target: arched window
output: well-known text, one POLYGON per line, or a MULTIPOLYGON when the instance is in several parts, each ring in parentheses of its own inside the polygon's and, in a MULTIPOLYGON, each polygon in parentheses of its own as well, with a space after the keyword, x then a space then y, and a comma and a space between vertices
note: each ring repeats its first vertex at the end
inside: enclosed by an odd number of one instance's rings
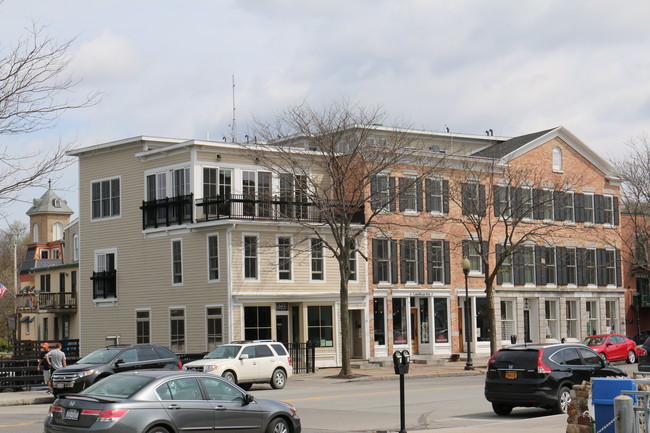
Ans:
POLYGON ((63 227, 62 223, 58 222, 57 222, 53 225, 52 230, 52 240, 54 241, 61 240, 63 237, 63 227))
POLYGON ((33 238, 33 242, 39 242, 39 228, 38 224, 34 224, 33 227, 32 232, 33 238))
POLYGON ((563 169, 562 152, 562 150, 558 147, 557 147, 553 149, 552 158, 553 170, 560 171, 563 169))

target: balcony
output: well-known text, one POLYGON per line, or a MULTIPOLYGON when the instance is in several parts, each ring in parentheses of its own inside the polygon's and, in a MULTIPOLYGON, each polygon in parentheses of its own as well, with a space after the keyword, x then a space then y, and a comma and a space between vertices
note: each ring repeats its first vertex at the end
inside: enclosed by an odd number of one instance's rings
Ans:
POLYGON ((17 311, 23 313, 73 313, 77 311, 76 292, 42 292, 38 294, 18 294, 16 300, 17 311))
MULTIPOLYGON (((143 229, 156 228, 162 225, 181 224, 231 219, 263 221, 276 221, 320 223, 325 223, 324 212, 329 212, 306 200, 291 200, 281 197, 273 196, 232 194, 225 196, 220 196, 197 199, 195 203, 196 211, 194 212, 191 205, 191 195, 174 198, 145 201, 141 207, 143 211, 143 229), (193 213, 197 219, 193 220, 193 213)), ((352 214, 352 224, 363 224, 365 220, 364 212, 350 205, 350 210, 347 215, 352 214)), ((331 201, 331 207, 329 211, 338 212, 341 207, 339 202, 331 201)))
POLYGON ((93 283, 93 300, 113 299, 117 298, 116 287, 117 272, 114 268, 113 270, 93 272, 91 279, 93 283))

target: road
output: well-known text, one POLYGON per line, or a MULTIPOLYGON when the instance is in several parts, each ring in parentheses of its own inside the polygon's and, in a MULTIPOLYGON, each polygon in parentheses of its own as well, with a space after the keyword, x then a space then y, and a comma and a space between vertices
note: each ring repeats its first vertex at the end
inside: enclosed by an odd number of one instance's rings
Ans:
MULTIPOLYGON (((333 379, 322 379, 314 380, 302 375, 289 381, 284 390, 274 390, 265 385, 255 385, 250 392, 257 397, 288 401, 295 405, 302 419, 304 433, 369 432, 400 431, 399 380, 389 380, 350 382, 333 379)), ((509 417, 497 417, 492 411, 491 406, 483 397, 483 376, 453 377, 409 380, 408 375, 405 383, 406 417, 406 430, 410 432, 427 429, 440 429, 452 427, 464 427, 473 432, 481 432, 481 426, 510 423, 533 417, 543 417, 548 420, 548 432, 563 432, 566 428, 566 416, 551 416, 547 410, 516 408, 509 417)), ((0 433, 42 433, 42 420, 49 410, 47 405, 0 407, 0 433)), ((631 374, 637 365, 619 365, 631 374)))

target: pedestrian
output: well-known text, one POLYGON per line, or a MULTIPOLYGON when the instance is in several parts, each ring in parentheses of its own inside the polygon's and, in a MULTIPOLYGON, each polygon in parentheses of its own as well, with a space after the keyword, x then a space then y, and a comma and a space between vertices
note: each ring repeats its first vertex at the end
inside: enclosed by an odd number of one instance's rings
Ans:
POLYGON ((55 348, 49 351, 46 356, 47 361, 51 367, 51 375, 58 369, 62 368, 66 366, 66 357, 65 353, 61 351, 61 343, 56 343, 55 348))
POLYGON ((50 393, 52 392, 51 376, 51 367, 49 363, 46 358, 46 356, 50 350, 49 343, 45 342, 41 344, 41 351, 38 358, 37 371, 42 371, 44 382, 48 388, 47 392, 50 393))

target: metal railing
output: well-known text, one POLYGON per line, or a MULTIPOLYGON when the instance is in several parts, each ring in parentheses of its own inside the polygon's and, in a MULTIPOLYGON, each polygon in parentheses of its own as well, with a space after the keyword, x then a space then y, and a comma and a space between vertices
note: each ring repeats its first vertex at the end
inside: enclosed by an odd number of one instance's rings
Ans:
POLYGON ((315 373, 315 346, 309 342, 304 343, 288 343, 286 346, 292 359, 294 373, 315 373))

